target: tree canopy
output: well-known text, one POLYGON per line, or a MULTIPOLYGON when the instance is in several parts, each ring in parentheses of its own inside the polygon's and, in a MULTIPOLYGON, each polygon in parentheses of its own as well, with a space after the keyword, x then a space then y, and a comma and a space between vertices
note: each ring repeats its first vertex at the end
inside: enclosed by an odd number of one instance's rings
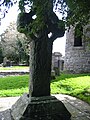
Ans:
POLYGON ((24 34, 22 34, 17 31, 17 27, 15 22, 14 22, 10 23, 10 24, 4 33, 0 35, 1 39, 0 44, 0 49, 1 47, 0 52, 1 56, 0 57, 2 57, 3 60, 3 57, 6 57, 8 60, 13 61, 16 63, 23 63, 25 60, 28 64, 29 54, 29 52, 28 41, 24 34))
MULTIPOLYGON (((79 23, 83 25, 87 24, 90 19, 90 0, 81 0, 83 1, 79 0, 52 0, 53 4, 53 6, 55 10, 56 11, 62 14, 62 18, 66 23, 68 26, 73 25, 78 22, 79 23)), ((26 12, 26 8, 27 9, 30 11, 32 8, 33 3, 37 5, 38 7, 38 9, 40 9, 40 11, 37 11, 40 12, 40 16, 41 15, 42 15, 41 9, 42 11, 42 9, 39 3, 40 3, 41 0, 37 1, 39 0, 20 0, 19 3, 19 7, 21 11, 22 12, 26 12)), ((15 4, 18 0, 1 0, 0 3, 1 8, 0 13, 1 15, 0 16, 1 18, 5 17, 5 15, 8 11, 9 8, 15 4)), ((48 8, 47 10, 48 7, 46 6, 48 2, 48 0, 44 1, 42 2, 44 2, 46 11, 49 12, 48 8)), ((34 4, 34 8, 35 10, 35 6, 34 4)), ((39 18, 38 23, 40 20, 39 18)), ((39 14, 39 13, 36 13, 38 14, 39 14)))

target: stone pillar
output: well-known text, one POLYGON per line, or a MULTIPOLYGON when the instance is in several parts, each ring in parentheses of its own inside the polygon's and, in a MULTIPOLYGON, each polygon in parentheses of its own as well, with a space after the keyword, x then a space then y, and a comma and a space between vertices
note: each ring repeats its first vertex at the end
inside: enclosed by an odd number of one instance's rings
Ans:
POLYGON ((51 67, 52 51, 52 42, 50 42, 45 34, 43 36, 36 41, 32 41, 30 44, 31 48, 30 49, 30 80, 29 95, 33 97, 49 96, 50 94, 50 87, 51 71, 51 67))

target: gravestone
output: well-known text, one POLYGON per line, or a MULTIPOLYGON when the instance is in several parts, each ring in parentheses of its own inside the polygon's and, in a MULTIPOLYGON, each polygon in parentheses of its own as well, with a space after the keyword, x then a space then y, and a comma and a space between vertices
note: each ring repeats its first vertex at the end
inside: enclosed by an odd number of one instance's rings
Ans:
POLYGON ((50 88, 51 70, 52 50, 53 41, 58 37, 62 37, 64 35, 65 29, 61 25, 59 29, 58 22, 63 22, 61 21, 59 21, 54 12, 53 11, 53 2, 50 0, 47 2, 44 0, 42 2, 38 0, 37 2, 33 2, 33 6, 34 4, 35 11, 32 11, 31 9, 30 13, 23 13, 19 14, 18 19, 18 25, 17 27, 19 32, 21 32, 25 33, 30 41, 30 77, 29 94, 24 95, 17 101, 15 105, 13 105, 11 112, 12 118, 15 120, 70 120, 71 115, 65 107, 64 104, 54 97, 53 98, 50 94, 50 88), (40 21, 40 26, 39 24, 33 33, 31 32, 32 28, 33 27, 29 25, 34 23, 39 17, 40 21), (33 17, 36 13, 37 15, 36 20, 33 19, 33 17), (48 37, 49 32, 53 33, 51 37, 48 37), (38 7, 37 3, 38 5, 39 3, 40 7, 38 7), (42 10, 43 14, 41 14, 40 10, 41 12, 42 10), (48 12, 48 8, 49 10, 51 12, 48 12), (41 22, 41 21, 45 23, 43 24, 41 22), (47 9, 43 9, 46 8, 47 6, 47 9), (17 117, 20 116, 19 118, 17 117), (36 10, 37 8, 37 12, 36 10))
POLYGON ((10 67, 11 65, 10 59, 9 61, 6 57, 4 57, 3 62, 3 67, 10 67))
POLYGON ((62 54, 59 52, 54 52, 52 55, 52 70, 56 71, 55 72, 55 75, 59 76, 60 75, 61 65, 61 60, 62 54))

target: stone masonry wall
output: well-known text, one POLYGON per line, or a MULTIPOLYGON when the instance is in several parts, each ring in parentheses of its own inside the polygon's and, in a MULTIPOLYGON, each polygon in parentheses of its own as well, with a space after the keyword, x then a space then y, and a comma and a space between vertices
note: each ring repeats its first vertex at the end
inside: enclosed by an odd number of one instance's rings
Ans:
POLYGON ((66 37, 66 42, 65 55, 65 59, 64 70, 68 72, 75 73, 86 73, 90 72, 90 39, 88 39, 90 36, 90 31, 87 32, 86 30, 90 30, 90 25, 89 25, 85 27, 84 32, 87 37, 88 38, 84 38, 83 36, 82 41, 82 46, 74 46, 74 28, 72 28, 68 31, 70 32, 67 32, 66 37))

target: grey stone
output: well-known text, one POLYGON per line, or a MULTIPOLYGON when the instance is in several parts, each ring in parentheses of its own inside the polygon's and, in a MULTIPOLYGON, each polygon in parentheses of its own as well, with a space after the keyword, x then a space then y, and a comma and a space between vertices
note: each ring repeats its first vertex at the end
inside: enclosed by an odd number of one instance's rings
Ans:
MULTIPOLYGON (((90 105, 86 103, 85 102, 78 99, 74 97, 72 97, 68 95, 58 94, 59 95, 54 95, 59 101, 63 102, 68 111, 70 112, 72 116, 71 115, 71 120, 90 120, 90 105)), ((10 106, 14 104, 16 100, 20 98, 18 97, 9 97, 5 98, 0 98, 0 103, 2 103, 1 105, 7 109, 6 103, 9 104, 10 104, 10 106)), ((11 116, 11 111, 10 109, 3 111, 2 111, 0 107, 0 120, 13 120, 13 118, 11 116)), ((51 100, 55 100, 55 98, 53 97, 36 98, 35 97, 31 100, 34 104, 36 100, 37 101, 40 102, 40 98, 42 102, 43 101, 47 99, 51 100)))
POLYGON ((70 119, 72 120, 90 120, 90 118, 88 118, 85 116, 80 116, 78 117, 74 117, 70 119))
POLYGON ((30 101, 30 100, 27 94, 24 94, 24 95, 20 97, 12 107, 11 110, 11 116, 12 116, 14 120, 20 120, 20 119, 24 113, 30 101))
POLYGON ((0 120, 12 120, 9 108, 8 110, 6 110, 2 112, 0 112, 0 120))
MULTIPOLYGON (((63 103, 57 99, 55 98, 57 97, 51 96, 45 96, 41 97, 31 97, 31 101, 27 102, 28 100, 28 99, 23 101, 25 102, 22 102, 22 100, 24 97, 19 99, 19 102, 15 103, 17 104, 13 106, 11 110, 11 114, 13 118, 13 120, 61 120, 59 119, 64 120, 70 120, 71 115, 65 107, 63 103)), ((26 97, 24 98, 26 99, 26 97)))
MULTIPOLYGON (((55 71, 55 75, 60 75, 60 72, 63 71, 64 68, 64 58, 62 57, 62 54, 60 52, 54 52, 54 53, 52 53, 52 71, 55 71)), ((51 73, 51 74, 53 74, 51 73)), ((52 75, 52 76, 54 76, 52 75)))
MULTIPOLYGON (((64 69, 66 71, 73 73, 85 73, 90 72, 90 62, 87 61, 90 61, 90 48, 89 44, 90 44, 89 40, 87 42, 87 38, 83 37, 82 38, 82 46, 74 46, 74 29, 72 26, 70 30, 69 31, 68 33, 67 31, 66 38, 66 43, 65 54, 64 69)), ((89 32, 89 37, 90 39, 90 30, 88 33, 88 30, 85 35, 86 35, 86 37, 89 32)), ((85 26, 84 30, 83 30, 85 34, 85 30, 88 26, 89 25, 85 26)))

